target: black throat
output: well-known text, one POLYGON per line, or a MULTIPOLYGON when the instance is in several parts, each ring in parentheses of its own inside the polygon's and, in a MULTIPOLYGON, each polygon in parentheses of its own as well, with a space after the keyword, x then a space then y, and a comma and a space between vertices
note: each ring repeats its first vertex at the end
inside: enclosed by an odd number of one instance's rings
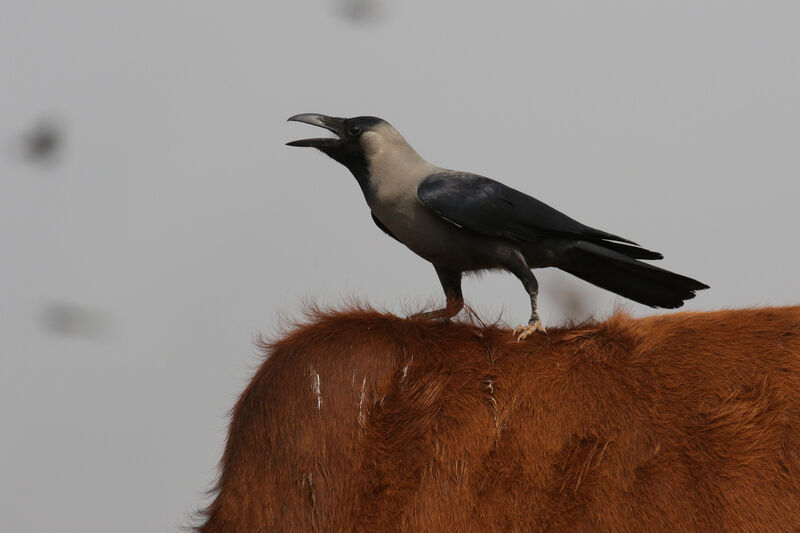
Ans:
POLYGON ((339 146, 320 148, 327 155, 348 168, 355 178, 365 196, 368 192, 369 174, 368 163, 363 151, 357 142, 346 142, 339 146))

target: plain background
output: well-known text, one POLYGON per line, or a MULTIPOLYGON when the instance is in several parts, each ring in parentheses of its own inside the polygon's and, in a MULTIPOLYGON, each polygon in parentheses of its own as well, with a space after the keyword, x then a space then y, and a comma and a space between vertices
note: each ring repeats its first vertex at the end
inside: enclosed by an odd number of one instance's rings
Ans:
MULTIPOLYGON (((590 225, 623 235, 665 254, 663 266, 711 284, 685 309, 797 304, 800 298, 797 208, 800 191, 800 4, 795 1, 433 1, 321 0, 296 2, 98 1, 47 2, 7 0, 0 21, 0 532, 171 532, 191 523, 191 514, 206 505, 224 443, 228 412, 261 359, 252 342, 259 334, 274 335, 284 315, 299 316, 303 300, 336 305, 354 296, 399 315, 444 300, 432 267, 377 230, 352 176, 318 152, 283 146, 290 140, 319 134, 310 126, 284 122, 292 114, 377 115, 389 120, 425 158, 441 166, 482 173, 525 191, 590 225), (26 139, 49 120, 62 140, 45 159, 26 156, 26 139)), ((612 313, 620 299, 558 272, 540 272, 544 325, 612 313)), ((465 298, 483 318, 515 325, 528 317, 528 300, 516 278, 491 274, 466 281, 465 298)), ((631 302, 628 311, 639 316, 652 311, 631 302)))

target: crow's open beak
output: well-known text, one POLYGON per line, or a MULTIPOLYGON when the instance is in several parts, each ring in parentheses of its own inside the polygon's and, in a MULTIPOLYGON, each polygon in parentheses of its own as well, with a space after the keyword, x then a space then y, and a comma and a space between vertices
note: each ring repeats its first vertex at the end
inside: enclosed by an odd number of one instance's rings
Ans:
POLYGON ((305 139, 288 142, 287 145, 292 146, 321 148, 337 146, 344 135, 345 118, 332 117, 320 114, 308 113, 295 115, 289 118, 288 121, 302 122, 324 128, 332 132, 338 136, 337 138, 330 137, 324 138, 315 138, 305 139))

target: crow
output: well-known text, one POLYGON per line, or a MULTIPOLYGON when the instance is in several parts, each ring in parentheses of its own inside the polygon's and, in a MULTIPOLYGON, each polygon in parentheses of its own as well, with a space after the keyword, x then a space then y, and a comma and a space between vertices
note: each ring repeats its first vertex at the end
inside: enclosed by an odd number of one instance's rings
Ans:
POLYGON ((688 277, 671 272, 641 261, 663 259, 661 254, 644 248, 630 240, 583 224, 532 197, 487 177, 438 167, 424 160, 388 122, 376 117, 340 118, 306 112, 287 119, 318 126, 333 132, 337 136, 299 140, 286 143, 291 146, 316 148, 349 169, 359 184, 377 226, 434 266, 446 296, 445 308, 419 314, 431 318, 452 318, 464 307, 460 281, 464 273, 489 269, 507 270, 521 281, 530 299, 531 313, 528 325, 516 327, 514 335, 519 342, 536 332, 546 334, 537 306, 538 284, 531 268, 556 267, 590 283, 634 301, 655 308, 677 308, 708 285, 688 277))

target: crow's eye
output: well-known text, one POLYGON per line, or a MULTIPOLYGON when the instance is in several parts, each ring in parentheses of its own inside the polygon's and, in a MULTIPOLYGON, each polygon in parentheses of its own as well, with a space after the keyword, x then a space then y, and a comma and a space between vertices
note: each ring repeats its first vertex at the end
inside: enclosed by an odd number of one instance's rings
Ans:
POLYGON ((353 124, 348 126, 348 130, 347 131, 349 135, 354 136, 360 134, 362 130, 361 130, 360 126, 356 125, 357 124, 353 124))

